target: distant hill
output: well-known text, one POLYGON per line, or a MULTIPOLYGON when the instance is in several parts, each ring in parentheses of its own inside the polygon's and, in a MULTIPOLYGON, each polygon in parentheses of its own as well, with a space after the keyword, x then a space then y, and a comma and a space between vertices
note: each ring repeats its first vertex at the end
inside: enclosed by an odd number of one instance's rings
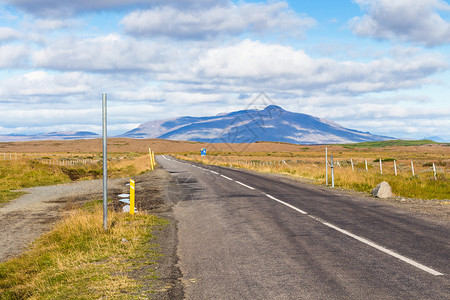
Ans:
POLYGON ((67 132, 54 132, 42 134, 30 135, 22 135, 14 134, 4 135, 0 135, 0 142, 26 141, 39 140, 62 140, 85 139, 89 139, 102 137, 96 133, 85 131, 69 131, 67 132))
POLYGON ((430 136, 432 137, 427 137, 422 140, 432 140, 432 141, 440 143, 445 143, 449 141, 447 141, 442 138, 438 136, 430 136))
POLYGON ((299 144, 318 144, 351 143, 389 140, 394 138, 385 136, 381 136, 346 128, 329 120, 317 118, 306 114, 290 112, 285 110, 278 106, 271 105, 262 110, 244 110, 207 117, 184 117, 146 122, 136 128, 121 135, 119 137, 138 138, 159 138, 173 140, 193 141, 213 143, 249 143, 260 141, 285 142, 299 144))

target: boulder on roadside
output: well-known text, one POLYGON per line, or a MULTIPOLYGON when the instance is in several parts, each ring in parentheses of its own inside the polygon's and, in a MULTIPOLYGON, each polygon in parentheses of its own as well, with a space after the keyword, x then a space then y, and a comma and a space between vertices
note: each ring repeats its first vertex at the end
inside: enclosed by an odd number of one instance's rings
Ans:
POLYGON ((384 181, 379 184, 372 190, 372 194, 374 197, 381 198, 388 198, 392 197, 392 191, 390 185, 385 181, 384 181))

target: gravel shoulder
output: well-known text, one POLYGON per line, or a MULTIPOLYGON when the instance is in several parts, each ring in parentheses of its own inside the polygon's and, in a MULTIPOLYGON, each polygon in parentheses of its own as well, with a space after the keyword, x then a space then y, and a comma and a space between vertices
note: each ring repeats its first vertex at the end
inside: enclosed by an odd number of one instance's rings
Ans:
MULTIPOLYGON (((49 231, 57 221, 75 207, 89 200, 98 199, 102 199, 102 180, 88 180, 52 186, 47 186, 28 188, 21 190, 27 193, 19 198, 7 203, 0 208, 0 242, 0 262, 7 260, 19 254, 28 248, 29 244, 45 232, 49 231)), ((120 187, 126 181, 123 179, 116 179, 112 180, 108 180, 109 192, 120 187)))
MULTIPOLYGON (((103 180, 87 180, 58 185, 38 187, 23 189, 26 194, 0 207, 0 262, 8 260, 27 250, 34 240, 52 229, 57 222, 76 208, 91 200, 100 200, 103 196, 103 180)), ((169 173, 161 169, 133 177, 136 183, 136 207, 139 212, 148 212, 169 221, 167 225, 155 230, 153 239, 149 240, 149 247, 157 246, 158 250, 162 254, 156 265, 149 265, 140 269, 134 269, 129 276, 141 282, 143 291, 147 289, 154 291, 152 299, 183 299, 183 289, 180 279, 182 275, 177 266, 178 258, 176 253, 178 240, 177 233, 177 222, 173 216, 172 208, 175 203, 171 200, 179 198, 177 187, 169 173), (157 270, 158 279, 149 278, 149 269, 157 270)), ((123 204, 119 200, 118 194, 129 193, 128 178, 108 180, 108 199, 112 199, 108 207, 117 211, 122 211, 123 204)))

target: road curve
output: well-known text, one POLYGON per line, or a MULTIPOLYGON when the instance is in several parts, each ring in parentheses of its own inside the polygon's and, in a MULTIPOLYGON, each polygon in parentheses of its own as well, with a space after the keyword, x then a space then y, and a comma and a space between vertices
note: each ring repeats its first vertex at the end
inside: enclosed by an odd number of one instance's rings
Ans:
POLYGON ((449 224, 425 219, 417 215, 379 203, 375 200, 353 196, 323 187, 295 182, 281 177, 175 160, 167 156, 160 156, 156 158, 162 167, 170 172, 183 192, 184 198, 173 197, 175 217, 178 221, 178 248, 179 264, 185 285, 185 294, 188 299, 449 299, 450 249, 449 224))

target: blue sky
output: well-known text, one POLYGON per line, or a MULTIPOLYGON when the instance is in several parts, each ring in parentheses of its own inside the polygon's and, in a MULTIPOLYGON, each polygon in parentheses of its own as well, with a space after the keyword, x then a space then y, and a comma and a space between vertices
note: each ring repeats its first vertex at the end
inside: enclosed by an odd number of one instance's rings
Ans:
POLYGON ((25 134, 80 130, 101 133, 101 93, 107 93, 109 104, 109 134, 114 135, 130 130, 147 121, 188 115, 203 116, 253 107, 261 108, 268 103, 254 101, 262 91, 275 103, 290 111, 305 113, 334 121, 347 127, 382 135, 413 139, 438 136, 450 141, 450 58, 450 4, 442 0, 257 1, 203 0, 78 0, 0 0, 0 134, 25 134))

